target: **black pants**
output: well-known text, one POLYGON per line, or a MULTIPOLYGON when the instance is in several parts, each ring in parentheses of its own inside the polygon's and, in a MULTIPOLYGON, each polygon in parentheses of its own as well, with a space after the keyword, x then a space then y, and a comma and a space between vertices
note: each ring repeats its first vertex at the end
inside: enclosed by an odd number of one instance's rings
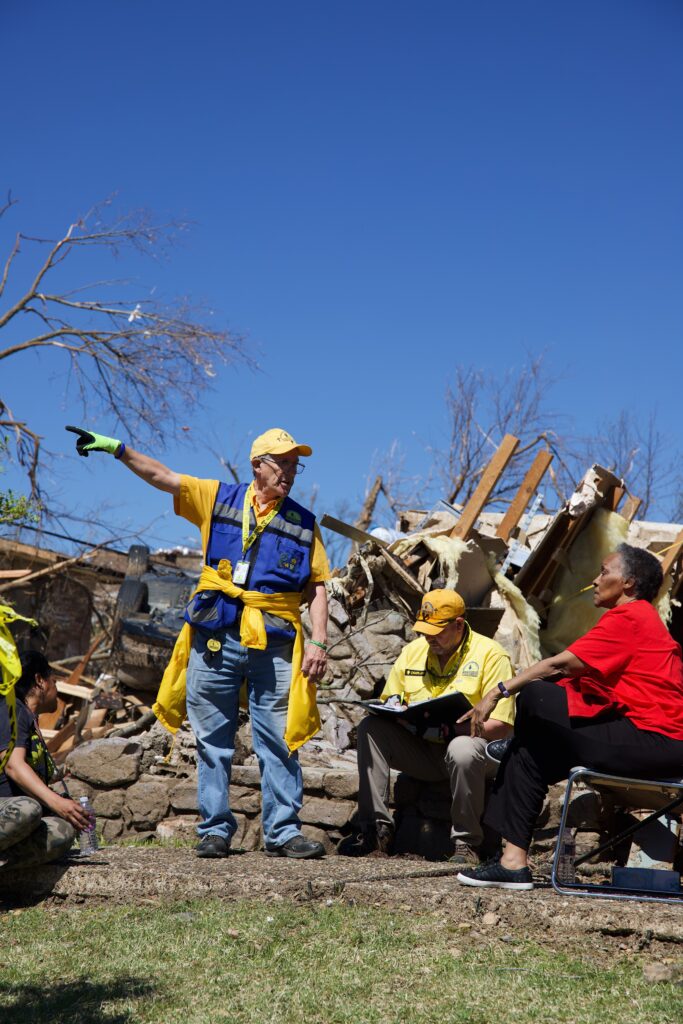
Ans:
POLYGON ((638 778, 679 779, 683 776, 683 740, 675 740, 661 734, 637 728, 629 719, 610 713, 597 719, 569 719, 565 689, 547 680, 537 680, 527 685, 518 696, 514 738, 500 766, 483 821, 506 839, 525 850, 529 848, 535 823, 541 810, 549 785, 567 778, 571 768, 580 765, 607 773, 638 778))

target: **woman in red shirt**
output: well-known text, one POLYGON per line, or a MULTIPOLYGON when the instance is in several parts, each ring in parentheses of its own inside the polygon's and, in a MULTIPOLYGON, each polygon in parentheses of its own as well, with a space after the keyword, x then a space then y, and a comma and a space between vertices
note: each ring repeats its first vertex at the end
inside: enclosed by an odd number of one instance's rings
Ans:
POLYGON ((533 887, 527 856, 534 826, 549 786, 567 777, 571 767, 582 763, 598 771, 643 778, 680 778, 683 773, 683 663, 680 645, 674 641, 652 604, 662 584, 662 569, 656 557, 641 549, 624 544, 605 558, 594 582, 594 605, 607 610, 595 627, 559 654, 540 661, 486 695, 462 720, 471 719, 472 733, 477 736, 499 699, 518 693, 514 738, 503 758, 483 820, 507 840, 502 858, 461 872, 457 879, 464 884, 528 890, 533 887))

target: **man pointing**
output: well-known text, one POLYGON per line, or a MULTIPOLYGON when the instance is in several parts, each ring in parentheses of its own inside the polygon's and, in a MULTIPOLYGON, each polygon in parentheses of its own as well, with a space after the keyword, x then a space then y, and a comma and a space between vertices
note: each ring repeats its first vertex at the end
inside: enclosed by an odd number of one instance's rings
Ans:
POLYGON ((288 497, 296 475, 304 470, 298 458, 312 455, 312 449, 277 427, 257 436, 250 451, 253 480, 249 483, 229 484, 182 475, 115 439, 73 427, 66 427, 78 435, 77 451, 85 457, 91 452, 108 452, 150 485, 173 495, 175 512, 200 528, 205 565, 197 589, 185 611, 185 623, 161 687, 155 710, 161 721, 175 732, 182 720, 182 700, 186 686, 187 714, 197 740, 200 814, 198 857, 225 857, 238 824, 229 808, 229 786, 241 686, 246 680, 254 746, 259 762, 262 784, 262 821, 265 847, 268 854, 299 858, 319 857, 325 852, 322 844, 303 838, 298 813, 302 805, 303 781, 296 751, 319 727, 313 687, 326 671, 327 601, 324 581, 329 578, 329 565, 314 514, 288 497), (303 648, 299 609, 302 596, 308 601, 312 635, 303 648))

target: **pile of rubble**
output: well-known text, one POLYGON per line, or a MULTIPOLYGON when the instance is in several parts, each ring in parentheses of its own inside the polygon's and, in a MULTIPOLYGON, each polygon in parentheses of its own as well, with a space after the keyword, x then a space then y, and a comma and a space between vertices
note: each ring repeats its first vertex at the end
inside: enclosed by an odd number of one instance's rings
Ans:
MULTIPOLYGON (((657 605, 677 640, 683 639, 683 616, 676 596, 683 580, 683 530, 677 525, 635 521, 639 504, 620 479, 600 466, 591 466, 573 495, 554 516, 537 514, 535 496, 552 456, 541 450, 505 514, 486 511, 487 502, 515 447, 516 438, 506 437, 482 476, 478 488, 464 507, 441 502, 433 509, 404 511, 392 536, 323 517, 321 524, 351 538, 355 544, 346 564, 329 583, 329 671, 319 693, 322 731, 300 751, 307 782, 303 818, 309 832, 329 844, 349 814, 355 797, 355 729, 363 712, 359 701, 378 694, 401 647, 413 637, 411 625, 425 593, 436 587, 456 587, 465 600, 472 628, 501 642, 518 669, 561 649, 592 626, 597 618, 589 590, 603 556, 623 540, 647 548, 661 558, 666 579, 657 605)), ((174 740, 156 722, 150 707, 200 569, 200 552, 177 552, 153 555, 140 544, 126 554, 96 549, 81 558, 65 560, 52 552, 0 540, 3 567, 0 585, 19 612, 39 619, 52 663, 72 673, 59 683, 59 711, 40 720, 52 754, 73 776, 74 795, 88 792, 110 840, 132 833, 180 834, 196 822, 194 749, 187 727, 174 740)), ((257 771, 246 714, 239 729, 233 783, 243 846, 256 848, 259 801, 257 771)), ((403 783, 406 806, 424 819, 449 821, 436 806, 425 812, 424 796, 403 783)))
MULTIPOLYGON (((362 713, 353 703, 379 693, 392 664, 405 641, 415 638, 410 628, 425 593, 437 587, 453 587, 461 593, 467 605, 469 622, 476 631, 495 638, 509 653, 518 670, 564 648, 594 625, 601 613, 593 606, 591 585, 603 557, 623 541, 648 549, 661 558, 665 580, 656 605, 677 640, 683 640, 683 617, 677 595, 683 579, 683 531, 679 525, 634 521, 639 502, 627 496, 624 482, 597 464, 589 468, 574 494, 554 516, 534 514, 533 489, 527 481, 505 515, 482 510, 485 499, 476 494, 464 509, 441 502, 432 512, 407 511, 400 518, 398 536, 389 543, 381 536, 363 535, 354 527, 347 532, 360 543, 330 584, 330 643, 327 687, 322 697, 323 736, 340 750, 352 745, 354 727, 362 713)), ((345 525, 332 521, 342 533, 345 525)))

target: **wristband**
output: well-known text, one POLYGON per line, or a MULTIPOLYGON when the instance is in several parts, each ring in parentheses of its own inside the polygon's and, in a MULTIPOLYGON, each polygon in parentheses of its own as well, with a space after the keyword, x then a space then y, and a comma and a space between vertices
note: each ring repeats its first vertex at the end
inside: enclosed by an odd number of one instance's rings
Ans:
POLYGON ((503 698, 510 698, 513 696, 506 687, 502 681, 497 684, 497 687, 501 694, 503 698))
POLYGON ((120 442, 120 444, 117 450, 114 455, 115 459, 119 460, 125 452, 126 446, 124 442, 120 442))
POLYGON ((305 642, 316 646, 323 650, 327 654, 327 644, 311 639, 307 639, 305 642))

